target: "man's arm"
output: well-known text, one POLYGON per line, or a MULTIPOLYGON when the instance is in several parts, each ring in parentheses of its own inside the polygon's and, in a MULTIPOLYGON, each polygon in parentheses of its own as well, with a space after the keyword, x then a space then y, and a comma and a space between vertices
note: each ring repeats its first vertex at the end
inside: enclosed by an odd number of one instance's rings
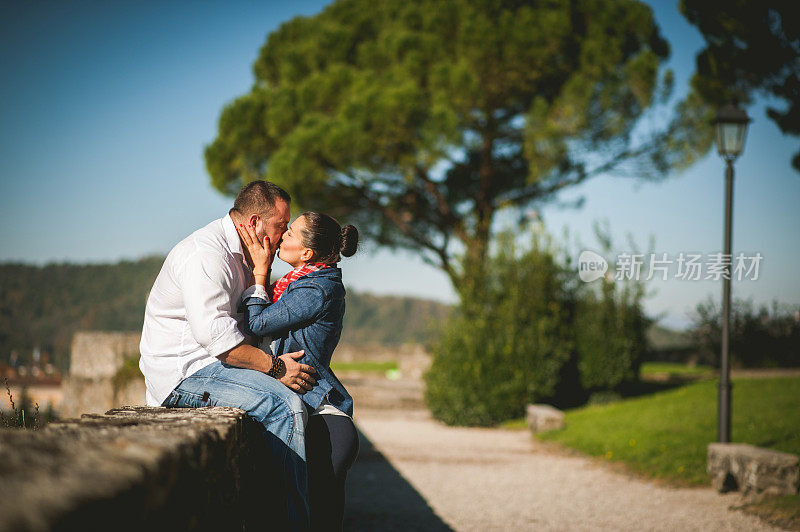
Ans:
MULTIPOLYGON (((294 391, 302 394, 311 389, 316 382, 312 374, 317 371, 311 366, 297 362, 296 359, 302 356, 303 351, 293 353, 287 353, 280 357, 284 364, 282 374, 277 376, 279 381, 294 391)), ((246 343, 242 343, 230 350, 217 356, 220 361, 231 366, 259 371, 267 374, 272 367, 273 358, 261 350, 246 343)))
POLYGON ((217 356, 220 361, 224 363, 235 367, 255 370, 267 374, 272 367, 272 358, 263 351, 246 343, 243 343, 230 350, 217 356))
POLYGON ((238 346, 246 340, 245 336, 238 328, 238 324, 231 306, 231 293, 234 283, 233 272, 223 256, 205 251, 198 251, 187 259, 180 274, 181 294, 186 313, 186 317, 193 339, 212 356, 218 356, 238 346))

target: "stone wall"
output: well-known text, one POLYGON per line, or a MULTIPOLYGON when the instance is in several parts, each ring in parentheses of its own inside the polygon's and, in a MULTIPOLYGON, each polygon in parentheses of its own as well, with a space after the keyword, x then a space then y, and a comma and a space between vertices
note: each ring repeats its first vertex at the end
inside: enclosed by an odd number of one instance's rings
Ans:
POLYGON ((139 357, 139 344, 142 335, 138 332, 115 332, 79 331, 74 334, 71 347, 70 376, 75 377, 95 380, 112 378, 122 364, 126 356, 139 357))
MULTIPOLYGON (((121 385, 115 385, 114 377, 129 356, 138 359, 141 334, 137 332, 113 332, 79 331, 74 335, 71 350, 71 365, 69 375, 64 378, 62 385, 63 396, 58 414, 62 417, 76 417, 86 413, 99 413, 126 405, 145 405, 145 386, 143 378, 140 374, 121 385)), ((414 396, 410 401, 414 404, 419 403, 415 396, 422 394, 418 390, 422 376, 431 364, 431 357, 420 344, 405 344, 397 347, 339 345, 334 355, 334 362, 381 361, 397 361, 401 378, 410 382, 414 396)), ((387 401, 378 402, 405 406, 409 402, 390 395, 396 391, 386 391, 387 401)), ((379 396, 381 390, 375 390, 379 396)))
POLYGON ((71 348, 70 372, 62 382, 63 397, 59 413, 60 417, 75 417, 85 413, 102 413, 110 409, 126 405, 145 405, 145 387, 143 378, 140 374, 121 383, 115 383, 114 377, 128 358, 138 359, 141 334, 137 332, 112 332, 80 331, 75 333, 71 348))
POLYGON ((169 409, 163 408, 130 407, 110 411, 103 415, 85 415, 78 419, 53 423, 38 431, 6 429, 0 430, 0 531, 37 530, 171 529, 184 530, 193 528, 227 530, 268 527, 274 493, 266 493, 265 479, 277 478, 264 459, 269 455, 260 436, 262 428, 241 410, 232 408, 169 409))

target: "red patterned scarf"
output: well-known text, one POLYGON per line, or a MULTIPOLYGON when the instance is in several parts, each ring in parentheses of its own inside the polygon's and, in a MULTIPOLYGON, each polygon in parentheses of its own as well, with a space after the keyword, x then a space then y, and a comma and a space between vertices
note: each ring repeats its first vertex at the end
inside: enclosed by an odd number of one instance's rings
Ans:
POLYGON ((327 264, 321 263, 308 263, 294 269, 275 282, 271 284, 267 291, 272 303, 278 300, 289 285, 290 283, 311 272, 331 267, 327 264))

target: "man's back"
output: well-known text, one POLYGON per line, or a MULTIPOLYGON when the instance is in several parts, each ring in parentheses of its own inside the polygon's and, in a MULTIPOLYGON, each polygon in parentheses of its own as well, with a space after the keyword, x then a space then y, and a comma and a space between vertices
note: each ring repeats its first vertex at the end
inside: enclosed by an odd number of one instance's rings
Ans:
POLYGON ((147 383, 147 403, 151 406, 159 406, 181 380, 216 360, 217 356, 240 344, 245 338, 237 327, 242 315, 237 312, 241 294, 246 286, 250 271, 244 261, 238 235, 230 217, 226 216, 198 230, 176 245, 169 253, 148 297, 142 334, 140 367, 147 383))

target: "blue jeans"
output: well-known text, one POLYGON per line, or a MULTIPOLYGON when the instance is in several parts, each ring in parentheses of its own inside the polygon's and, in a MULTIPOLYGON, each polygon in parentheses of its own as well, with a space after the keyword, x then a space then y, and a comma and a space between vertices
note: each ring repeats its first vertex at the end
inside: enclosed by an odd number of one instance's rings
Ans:
MULTIPOLYGON (((266 438, 277 462, 278 470, 283 472, 284 479, 279 479, 286 489, 287 516, 292 530, 306 530, 309 525, 309 510, 305 442, 305 420, 306 414, 301 397, 277 380, 258 371, 235 367, 215 361, 186 378, 172 391, 162 405, 177 408, 189 408, 213 406, 235 407, 246 411, 249 416, 264 426, 266 438)), ((269 528, 271 523, 264 523, 269 528)))

